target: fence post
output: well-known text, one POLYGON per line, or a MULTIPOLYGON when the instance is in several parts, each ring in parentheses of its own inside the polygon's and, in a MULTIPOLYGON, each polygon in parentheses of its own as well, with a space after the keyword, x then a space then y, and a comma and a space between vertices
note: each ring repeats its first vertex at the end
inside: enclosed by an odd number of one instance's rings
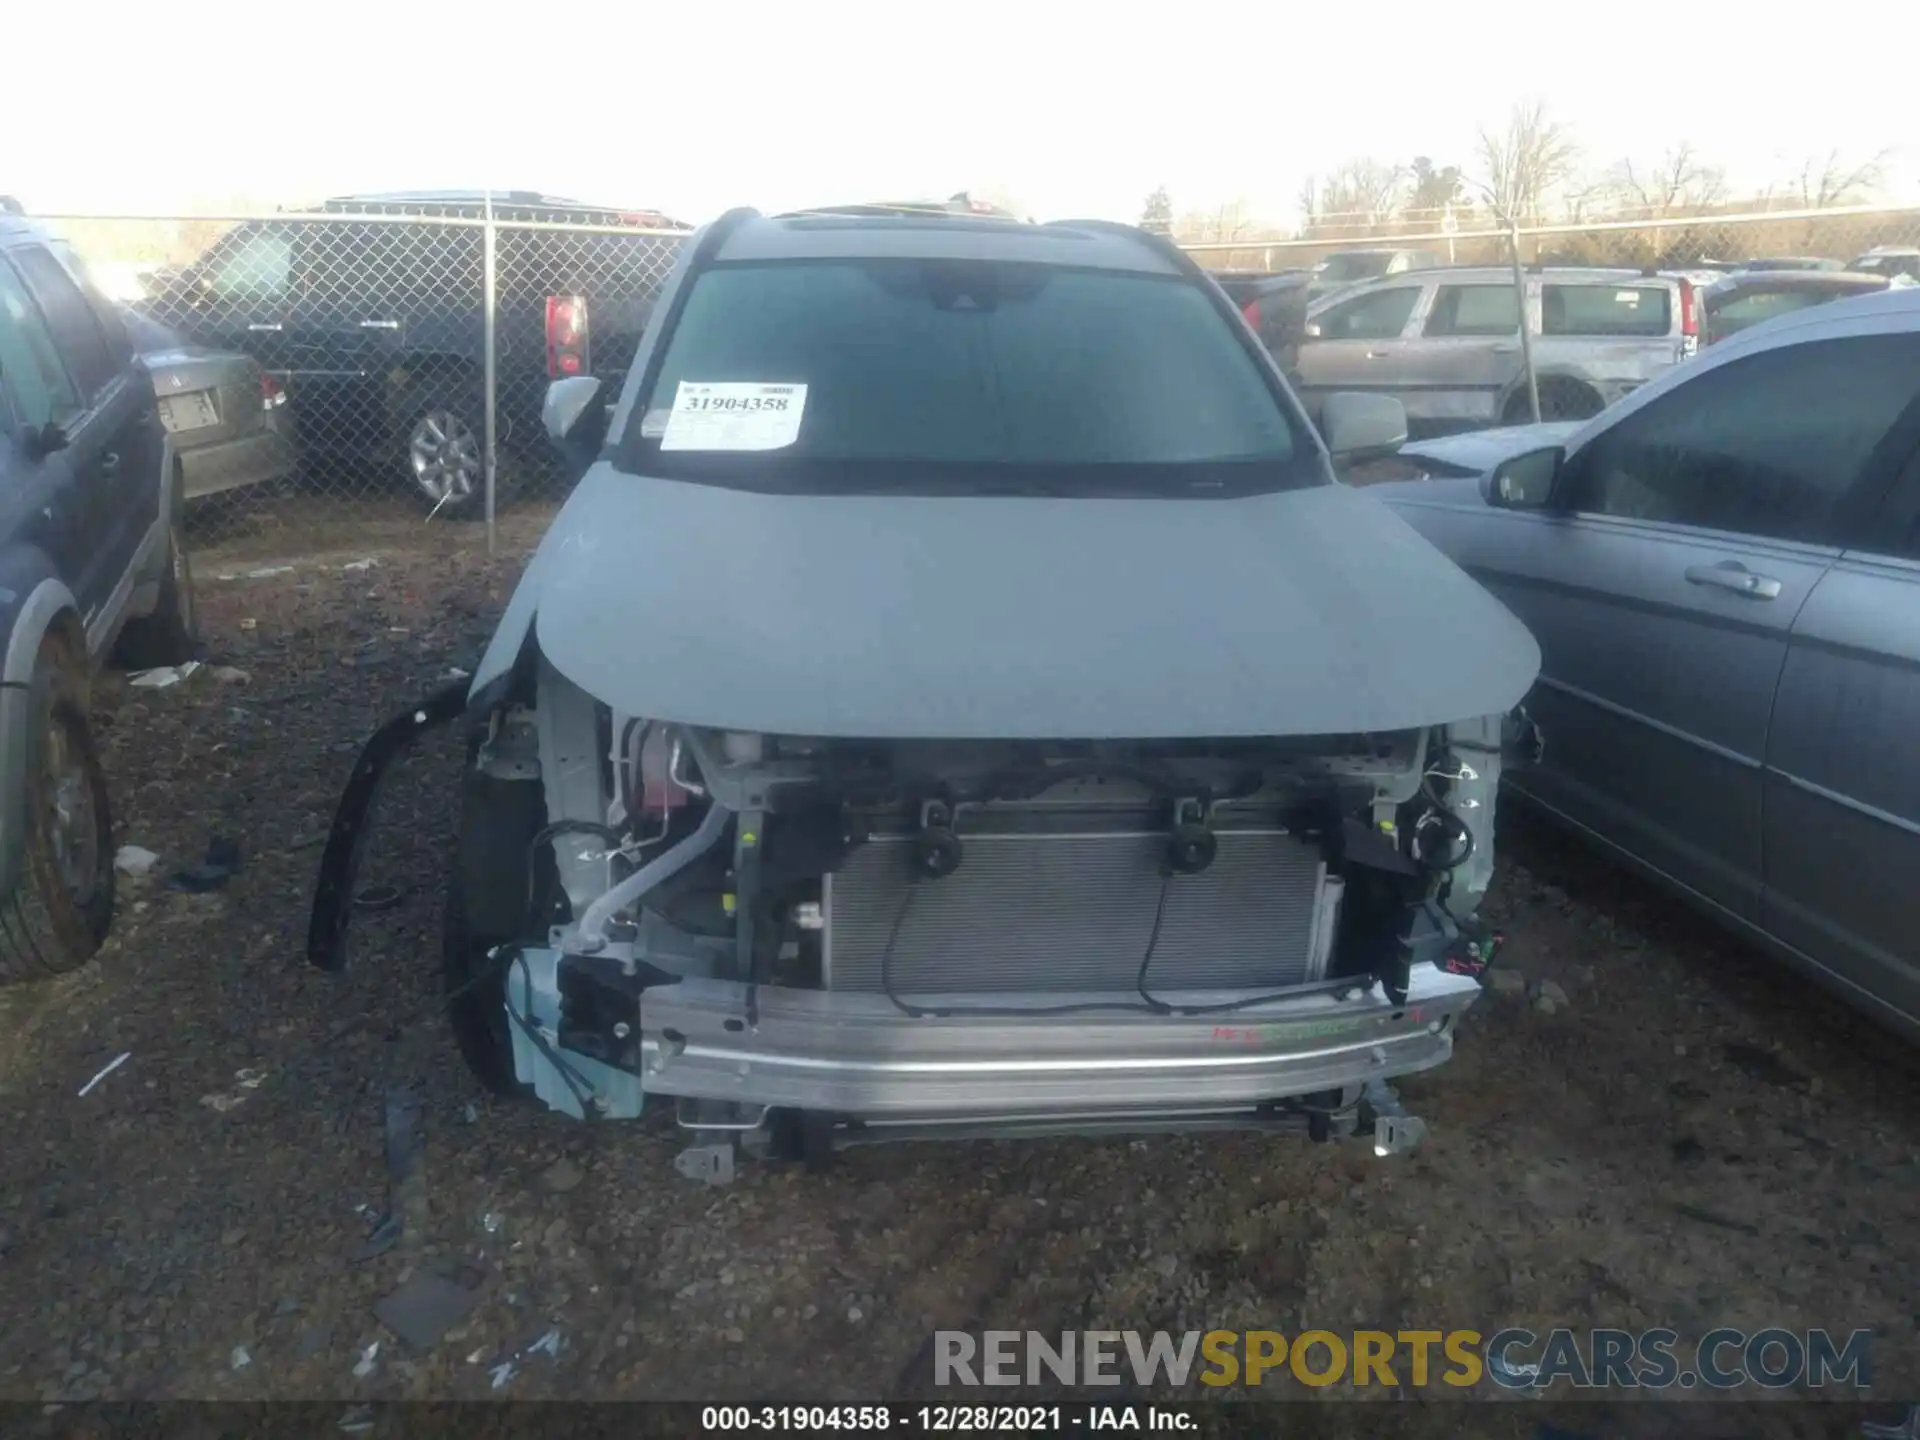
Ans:
POLYGON ((487 551, 490 557, 496 553, 497 431, 496 316, 497 312, 496 273, 496 232, 490 190, 485 194, 483 242, 483 357, 485 512, 487 551))
POLYGON ((1510 254, 1519 319, 1519 332, 1522 361, 1525 375, 1531 416, 1534 423, 1541 421, 1540 403, 1527 314, 1525 277, 1520 256, 1520 232, 1517 218, 1509 216, 1508 221, 1508 234, 1510 254))

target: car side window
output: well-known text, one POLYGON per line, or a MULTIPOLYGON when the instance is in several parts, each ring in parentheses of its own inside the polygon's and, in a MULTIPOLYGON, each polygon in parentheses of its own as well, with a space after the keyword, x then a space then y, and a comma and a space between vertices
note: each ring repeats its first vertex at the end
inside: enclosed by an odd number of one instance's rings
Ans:
POLYGON ((50 251, 39 245, 25 245, 14 250, 12 258, 45 319, 67 371, 85 404, 91 404, 125 370, 127 351, 117 364, 97 314, 78 284, 50 251))
POLYGON ((257 303, 282 298, 287 288, 292 256, 292 238, 283 228, 276 226, 250 228, 213 260, 206 274, 206 281, 216 299, 229 303, 257 303))
POLYGON ((1382 339, 1397 338, 1402 334, 1420 296, 1420 286, 1408 285, 1389 288, 1352 298, 1331 307, 1317 319, 1321 339, 1382 339))
POLYGON ((1543 336, 1573 335, 1595 337, 1663 337, 1669 333, 1672 321, 1672 292, 1665 284, 1545 284, 1542 289, 1541 319, 1543 336))
POLYGON ((1518 334, 1519 307, 1513 286, 1508 284, 1440 285, 1422 332, 1427 337, 1473 336, 1506 336, 1518 334))
POLYGON ((1838 542, 1843 508, 1873 451, 1908 406, 1920 397, 1920 334, 1882 334, 1799 344, 1768 350, 1704 371, 1604 432, 1577 454, 1567 477, 1563 503, 1575 511, 1814 543, 1838 542))
POLYGON ((4 396, 6 416, 14 428, 29 430, 68 420, 81 408, 76 390, 65 369, 49 328, 20 276, 4 259, 0 259, 0 396, 4 396))

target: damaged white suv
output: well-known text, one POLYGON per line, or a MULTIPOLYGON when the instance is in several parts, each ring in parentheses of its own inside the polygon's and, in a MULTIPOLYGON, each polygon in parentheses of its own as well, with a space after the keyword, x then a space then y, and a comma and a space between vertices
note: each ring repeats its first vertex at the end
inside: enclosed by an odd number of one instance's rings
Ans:
POLYGON ((948 215, 732 213, 693 237, 664 289, 616 406, 583 377, 553 387, 546 422, 562 446, 596 456, 532 560, 470 685, 431 698, 377 735, 356 770, 325 858, 309 947, 316 963, 337 968, 367 803, 387 758, 425 725, 458 717, 469 734, 463 817, 447 904, 446 976, 459 1044, 482 1080, 578 1117, 625 1118, 670 1102, 690 1139, 681 1170, 722 1180, 740 1151, 816 1155, 873 1139, 1245 1127, 1349 1135, 1373 1110, 1386 1134, 1397 1115, 1383 1080, 1444 1062, 1491 941, 1472 918, 1490 876, 1500 747, 1539 663, 1535 642, 1502 606, 1373 498, 1333 481, 1328 454, 1395 444, 1405 424, 1393 402, 1335 396, 1324 445, 1232 304, 1180 251, 1131 227, 948 215))

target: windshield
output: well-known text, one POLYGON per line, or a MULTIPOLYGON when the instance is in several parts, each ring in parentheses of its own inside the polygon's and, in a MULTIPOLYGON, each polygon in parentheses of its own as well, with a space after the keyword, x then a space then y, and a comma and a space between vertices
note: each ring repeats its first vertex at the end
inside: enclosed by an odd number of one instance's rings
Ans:
POLYGON ((1185 279, 996 261, 886 260, 719 265, 696 277, 657 374, 617 449, 618 464, 634 472, 757 489, 846 492, 1212 494, 1270 490, 1323 479, 1312 444, 1301 439, 1246 344, 1201 287, 1185 279), (749 408, 745 415, 713 417, 714 406, 749 408))
POLYGON ((1349 252, 1330 256, 1315 267, 1315 274, 1321 281, 1329 283, 1345 283, 1384 276, 1388 271, 1392 258, 1391 252, 1349 252))

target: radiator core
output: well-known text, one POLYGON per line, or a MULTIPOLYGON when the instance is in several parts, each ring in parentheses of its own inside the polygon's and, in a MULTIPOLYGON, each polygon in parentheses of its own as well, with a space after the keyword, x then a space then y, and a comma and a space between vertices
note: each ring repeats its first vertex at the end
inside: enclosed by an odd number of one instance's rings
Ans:
MULTIPOLYGON (((887 972, 896 995, 946 995, 968 992, 1133 992, 1161 893, 1165 833, 964 834, 965 858, 956 873, 939 880, 914 880, 905 836, 879 836, 858 847, 825 885, 824 976, 827 989, 882 992, 882 960, 897 925, 887 972)), ((1283 831, 1218 831, 1218 857, 1199 875, 1172 875, 1147 981, 1150 991, 1268 989, 1322 979, 1333 940, 1341 881, 1329 877, 1319 848, 1283 831)))

